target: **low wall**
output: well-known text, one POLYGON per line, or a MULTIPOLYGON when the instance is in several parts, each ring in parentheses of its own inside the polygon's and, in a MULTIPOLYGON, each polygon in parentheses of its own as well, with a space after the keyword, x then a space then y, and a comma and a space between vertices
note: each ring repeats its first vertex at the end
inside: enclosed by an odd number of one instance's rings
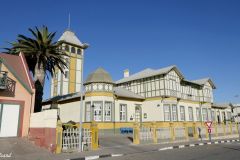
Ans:
POLYGON ((30 123, 29 138, 30 140, 35 142, 35 144, 41 147, 47 148, 49 151, 54 152, 55 152, 56 148, 56 136, 57 118, 57 110, 45 110, 45 111, 34 113, 31 116, 30 123))

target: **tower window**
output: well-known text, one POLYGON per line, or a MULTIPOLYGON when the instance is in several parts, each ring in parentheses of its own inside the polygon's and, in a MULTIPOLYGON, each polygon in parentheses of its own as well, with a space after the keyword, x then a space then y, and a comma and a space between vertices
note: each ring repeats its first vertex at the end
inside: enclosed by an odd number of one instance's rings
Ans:
POLYGON ((70 58, 66 58, 65 61, 66 61, 66 65, 69 66, 69 62, 70 64, 69 59, 70 58))
POLYGON ((69 46, 67 44, 65 47, 65 51, 68 51, 69 53, 69 46))
POLYGON ((71 53, 75 53, 76 51, 75 52, 75 47, 72 47, 71 49, 71 53))
POLYGON ((65 71, 65 75, 64 73, 66 79, 70 78, 69 77, 69 72, 67 71, 65 71))
POLYGON ((77 54, 81 55, 81 49, 77 49, 77 54))

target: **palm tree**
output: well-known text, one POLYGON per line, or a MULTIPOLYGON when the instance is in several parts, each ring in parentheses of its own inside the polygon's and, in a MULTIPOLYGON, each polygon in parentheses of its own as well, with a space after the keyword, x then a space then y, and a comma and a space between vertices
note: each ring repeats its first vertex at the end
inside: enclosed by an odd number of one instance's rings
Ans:
POLYGON ((55 69, 59 69, 63 73, 64 68, 68 66, 67 65, 64 60, 64 57, 68 55, 62 51, 57 42, 54 42, 54 39, 56 32, 50 33, 45 25, 39 29, 36 27, 32 29, 30 27, 29 30, 33 38, 18 34, 16 42, 10 43, 12 48, 5 48, 9 54, 19 54, 20 51, 25 55, 28 66, 30 71, 33 75, 35 86, 36 91, 35 98, 35 103, 34 112, 40 112, 42 108, 42 103, 43 91, 45 78, 49 72, 52 77, 54 75, 55 69))

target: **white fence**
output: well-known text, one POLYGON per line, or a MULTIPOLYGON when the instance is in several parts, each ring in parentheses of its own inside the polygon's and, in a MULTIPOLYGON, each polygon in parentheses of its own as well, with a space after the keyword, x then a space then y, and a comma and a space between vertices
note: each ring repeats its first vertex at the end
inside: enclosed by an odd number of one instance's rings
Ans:
POLYGON ((153 132, 150 127, 140 127, 140 141, 144 143, 145 142, 147 141, 148 142, 153 140, 153 132))
MULTIPOLYGON (((70 128, 63 131, 63 134, 62 139, 63 137, 62 150, 64 152, 68 152, 77 151, 79 148, 79 129, 77 128, 70 128)), ((82 134, 82 150, 91 150, 92 138, 90 129, 84 129, 83 127, 82 134)))
POLYGON ((172 140, 171 139, 171 132, 170 128, 157 128, 156 130, 157 138, 158 142, 164 142, 172 140))
POLYGON ((185 127, 179 127, 175 128, 175 137, 177 140, 180 139, 186 139, 185 132, 185 127))
POLYGON ((237 124, 232 124, 232 130, 233 134, 237 134, 238 132, 237 124))
POLYGON ((224 129, 222 125, 220 124, 221 125, 217 125, 217 128, 218 136, 223 136, 224 134, 224 129))

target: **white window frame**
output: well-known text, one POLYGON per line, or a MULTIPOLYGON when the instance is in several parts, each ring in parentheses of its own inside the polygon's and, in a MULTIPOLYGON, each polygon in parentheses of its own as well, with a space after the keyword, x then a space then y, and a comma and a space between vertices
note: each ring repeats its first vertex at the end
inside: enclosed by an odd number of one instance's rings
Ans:
POLYGON ((208 112, 207 108, 202 108, 202 117, 203 121, 207 121, 208 119, 208 112))
POLYGON ((107 122, 112 121, 112 102, 110 101, 105 101, 104 108, 104 121, 109 121, 107 122))
POLYGON ((181 121, 185 121, 186 120, 185 113, 185 106, 180 106, 180 119, 181 121), (182 111, 182 109, 183 109, 183 110, 182 111))
POLYGON ((216 121, 216 117, 215 112, 214 110, 211 110, 211 113, 212 121, 216 121))
POLYGON ((196 107, 196 121, 201 121, 201 115, 200 108, 198 107, 196 107))
POLYGON ((102 121, 103 117, 103 112, 102 114, 103 108, 103 102, 101 101, 94 101, 93 104, 94 107, 93 112, 93 120, 98 122, 101 121, 102 121), (96 114, 97 113, 99 114, 96 114))
POLYGON ((209 107, 208 112, 208 121, 212 121, 212 117, 211 112, 212 111, 209 107))
POLYGON ((123 122, 127 121, 127 104, 120 104, 119 107, 119 119, 121 122, 125 121, 123 122))
POLYGON ((163 106, 164 110, 164 121, 171 121, 171 107, 170 106, 172 105, 168 104, 164 104, 163 106))
POLYGON ((189 106, 188 109, 189 121, 194 121, 193 112, 193 107, 189 106), (190 111, 191 109, 191 113, 190 111))
POLYGON ((172 104, 172 121, 178 121, 178 112, 177 105, 176 104, 172 104))
POLYGON ((90 122, 91 120, 91 102, 86 102, 85 105, 85 120, 86 122, 90 122), (89 106, 88 107, 88 105, 89 105, 89 106))

